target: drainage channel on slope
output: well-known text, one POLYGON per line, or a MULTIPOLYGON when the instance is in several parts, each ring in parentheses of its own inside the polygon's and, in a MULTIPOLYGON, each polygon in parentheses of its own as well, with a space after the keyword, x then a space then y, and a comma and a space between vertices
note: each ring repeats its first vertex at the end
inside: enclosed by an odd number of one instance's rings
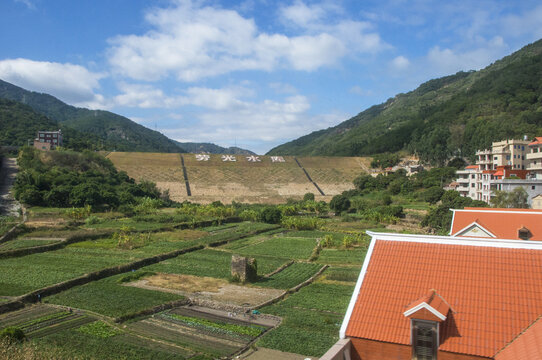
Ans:
POLYGON ((182 155, 180 155, 182 168, 184 180, 185 182, 187 194, 187 196, 191 196, 191 191, 186 168, 184 163, 184 159, 182 155))
POLYGON ((312 179, 306 170, 300 163, 296 157, 294 157, 294 159, 297 164, 302 170, 305 174, 308 179, 316 188, 320 193, 320 194, 324 196, 325 195, 323 191, 321 189, 312 179))

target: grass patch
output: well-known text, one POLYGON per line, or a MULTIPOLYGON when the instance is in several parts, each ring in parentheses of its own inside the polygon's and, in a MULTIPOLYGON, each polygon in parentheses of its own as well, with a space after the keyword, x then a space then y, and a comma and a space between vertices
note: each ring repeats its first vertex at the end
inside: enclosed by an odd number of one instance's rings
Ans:
POLYGON ((311 238, 298 238, 277 236, 260 243, 253 244, 237 250, 240 254, 252 256, 262 255, 273 256, 288 259, 302 259, 304 260, 309 258, 316 244, 315 240, 311 238))
POLYGON ((295 263, 269 278, 262 279, 254 284, 258 286, 275 288, 282 289, 289 289, 305 281, 315 274, 321 267, 321 265, 309 263, 295 263))
POLYGON ((333 266, 326 269, 326 270, 321 279, 322 281, 327 280, 332 281, 351 282, 355 283, 358 279, 360 272, 360 268, 356 267, 337 267, 333 266))
POLYGON ((15 239, 17 240, 10 241, 0 245, 0 251, 14 250, 19 249, 38 246, 42 246, 46 245, 61 242, 58 240, 43 240, 21 239, 15 239))
POLYGON ((57 351, 53 358, 58 359, 112 359, 116 360, 125 359, 158 360, 183 359, 187 358, 192 354, 181 349, 168 347, 125 334, 105 338, 99 337, 79 331, 68 330, 64 330, 39 339, 33 340, 38 349, 54 347, 57 351))
POLYGON ((343 316, 330 313, 326 313, 309 310, 288 307, 280 305, 276 305, 263 308, 260 311, 283 317, 283 323, 277 328, 267 333, 257 342, 257 346, 275 349, 277 350, 301 354, 308 356, 321 357, 338 339, 339 329, 343 316))
POLYGON ((354 248, 352 249, 322 249, 318 258, 317 262, 327 264, 357 264, 361 265, 363 263, 367 249, 363 248, 354 248))
POLYGON ((122 334, 122 331, 102 321, 96 321, 91 323, 83 325, 76 330, 79 332, 97 337, 102 339, 107 338, 121 334, 122 334))
POLYGON ((125 275, 119 275, 75 287, 61 293, 45 298, 43 302, 56 304, 93 311, 107 316, 118 317, 127 315, 141 311, 148 308, 168 302, 178 300, 183 298, 182 296, 173 294, 127 286, 123 286, 117 283, 120 278, 125 275))
POLYGON ((136 259, 130 254, 119 251, 104 251, 97 249, 80 249, 68 247, 59 250, 29 255, 23 257, 2 259, 0 263, 0 296, 17 296, 47 286, 77 277, 97 270, 127 263, 136 259))

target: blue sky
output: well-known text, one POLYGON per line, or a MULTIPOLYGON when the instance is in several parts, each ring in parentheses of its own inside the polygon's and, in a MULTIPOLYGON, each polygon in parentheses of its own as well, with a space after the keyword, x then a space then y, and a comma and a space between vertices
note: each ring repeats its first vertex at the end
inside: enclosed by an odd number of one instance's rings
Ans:
POLYGON ((179 141, 213 142, 223 146, 239 145, 262 154, 275 146, 313 131, 335 125, 399 93, 412 90, 426 80, 464 70, 479 69, 542 37, 542 4, 538 1, 461 1, 402 0, 314 1, 303 0, 283 1, 257 0, 236 1, 160 0, 153 1, 133 0, 1 0, 0 5, 0 78, 30 90, 49 93, 72 105, 113 111, 179 141))

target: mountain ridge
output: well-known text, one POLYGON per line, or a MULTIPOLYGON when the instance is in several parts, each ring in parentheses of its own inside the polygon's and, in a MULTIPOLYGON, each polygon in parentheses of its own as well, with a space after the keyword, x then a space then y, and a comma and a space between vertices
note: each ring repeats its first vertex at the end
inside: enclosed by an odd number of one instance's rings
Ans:
POLYGON ((271 149, 268 155, 358 156, 405 150, 419 155, 425 162, 442 163, 452 156, 473 156, 476 149, 488 147, 492 141, 523 135, 534 136, 542 132, 542 57, 542 40, 538 40, 478 71, 462 71, 455 74, 427 81, 412 91, 398 94, 383 103, 372 106, 353 117, 333 127, 316 131, 271 149))

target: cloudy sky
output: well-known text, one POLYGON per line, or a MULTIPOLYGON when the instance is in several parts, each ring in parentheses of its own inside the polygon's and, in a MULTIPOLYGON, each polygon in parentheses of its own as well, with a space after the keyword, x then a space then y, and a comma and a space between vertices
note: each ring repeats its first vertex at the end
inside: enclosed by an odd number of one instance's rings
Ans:
POLYGON ((443 1, 421 0, 280 1, 262 0, 230 1, 208 0, 0 0, 0 78, 29 90, 49 93, 72 105, 113 111, 179 141, 213 142, 223 146, 239 145, 262 154, 277 145, 319 129, 335 125, 371 106, 382 102, 398 93, 410 91, 426 80, 463 70, 478 69, 542 37, 542 3, 538 0, 504 1, 470 0, 443 1))

